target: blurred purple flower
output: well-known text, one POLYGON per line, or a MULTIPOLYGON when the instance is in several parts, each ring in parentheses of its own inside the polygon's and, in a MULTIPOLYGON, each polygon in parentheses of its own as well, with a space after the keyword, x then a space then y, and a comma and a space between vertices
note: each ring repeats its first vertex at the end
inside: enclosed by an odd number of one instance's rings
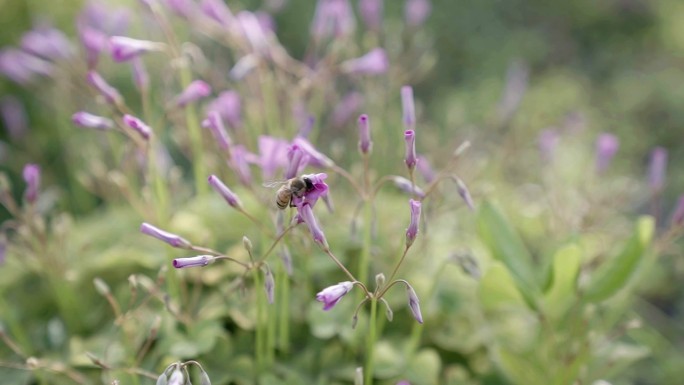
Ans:
POLYGON ((358 117, 359 139, 358 146, 361 153, 364 154, 369 154, 372 150, 372 142, 370 132, 370 123, 368 115, 363 114, 358 117))
POLYGON ((403 122, 406 129, 411 130, 415 130, 416 121, 415 114, 415 107, 413 93, 413 88, 410 86, 403 86, 401 89, 402 109, 403 113, 403 122))
POLYGON ((24 198, 27 202, 31 203, 35 203, 37 200, 39 192, 41 176, 41 170, 39 166, 35 164, 26 164, 23 169, 23 178, 26 183, 26 188, 24 194, 24 198))
POLYGON ((358 92, 350 92, 344 96, 342 100, 335 107, 332 113, 332 123, 334 127, 341 127, 347 123, 357 112, 360 108, 363 102, 363 96, 358 92))
POLYGON ((233 128, 241 126, 241 102, 239 94, 235 91, 223 91, 207 106, 207 111, 215 111, 219 113, 224 122, 233 128))
POLYGON ((474 210, 474 204, 471 196, 467 187, 463 181, 459 178, 455 176, 452 176, 453 180, 455 181, 457 185, 457 189, 458 193, 460 196, 471 210, 474 210))
POLYGON ((234 145, 231 149, 231 153, 230 166, 238 176, 239 180, 245 185, 247 186, 251 185, 252 181, 252 177, 251 172, 249 165, 248 159, 250 154, 247 149, 242 145, 234 145))
POLYGON ((306 202, 297 206, 298 214, 295 218, 298 222, 304 222, 308 227, 314 241, 320 245, 324 250, 330 249, 324 234, 313 213, 312 206, 310 203, 306 202))
POLYGON ((174 104, 179 107, 183 107, 198 100, 206 97, 210 95, 212 91, 211 86, 207 83, 201 80, 195 80, 188 85, 182 93, 178 95, 175 99, 174 104))
POLYGON ((269 180, 274 178, 278 169, 286 168, 289 163, 288 158, 288 152, 289 144, 286 140, 263 135, 258 137, 259 161, 262 171, 262 176, 264 180, 269 180))
POLYGON ((425 21, 430 15, 432 6, 430 0, 406 0, 404 12, 405 16, 406 23, 412 27, 417 27, 422 26, 425 21))
POLYGON ((362 18, 368 29, 376 32, 380 30, 382 22, 383 16, 383 0, 359 0, 359 12, 362 18))
POLYGON ((109 37, 113 35, 119 35, 124 34, 128 26, 130 17, 128 9, 123 8, 113 9, 104 3, 97 1, 89 1, 78 16, 77 21, 77 27, 81 42, 85 49, 89 69, 95 68, 99 59, 99 55, 110 50, 109 43, 109 37))
POLYGON ((327 311, 336 305, 340 300, 344 296, 352 290, 354 283, 350 281, 345 281, 332 286, 330 286, 317 293, 316 300, 324 304, 323 310, 327 311))
POLYGON ((316 41, 332 38, 339 38, 351 35, 354 31, 356 23, 351 5, 349 0, 318 0, 311 28, 311 34, 316 41))
POLYGON ((208 179, 208 182, 215 191, 220 194, 229 205, 237 209, 242 209, 242 204, 238 196, 231 190, 215 175, 211 175, 208 179))
POLYGON ((255 11, 255 15, 263 31, 267 31, 275 35, 276 29, 276 23, 272 15, 267 12, 261 11, 255 11))
POLYGON ((310 174, 302 175, 302 178, 308 178, 312 184, 313 188, 305 193, 302 197, 293 196, 292 202, 295 206, 299 208, 306 204, 310 205, 312 207, 314 206, 318 199, 328 194, 329 186, 323 181, 327 178, 327 174, 323 173, 319 173, 317 174, 310 174))
POLYGON ((24 34, 21 40, 21 48, 27 52, 45 59, 54 60, 66 59, 72 56, 74 51, 71 43, 63 32, 57 29, 49 27, 38 27, 24 34))
POLYGON ((182 268, 193 267, 202 267, 207 265, 215 258, 210 255, 200 255, 194 257, 178 258, 173 260, 173 267, 178 269, 182 268))
POLYGON ((100 130, 106 130, 110 129, 114 127, 114 122, 110 119, 103 117, 91 114, 87 112, 82 111, 72 114, 72 122, 76 125, 80 127, 87 128, 92 128, 100 130))
POLYGON ((113 60, 120 62, 128 61, 141 55, 153 51, 160 51, 164 49, 164 44, 152 41, 136 39, 124 36, 113 36, 109 38, 109 47, 110 47, 113 60))
POLYGON ((175 248, 187 249, 193 245, 190 242, 179 236, 175 234, 167 232, 156 227, 148 223, 145 222, 141 224, 140 229, 142 233, 155 238, 164 242, 175 248))
POLYGON ((413 316, 419 323, 423 324, 423 319, 420 308, 418 296, 410 284, 406 283, 407 293, 409 305, 413 316))
POLYGON ((413 199, 409 200, 410 208, 410 223, 406 231, 406 246, 408 247, 412 245, 419 231, 418 227, 419 225, 421 213, 421 202, 413 199))
POLYGON ((314 146, 306 139, 301 137, 297 137, 293 140, 292 144, 297 146, 305 153, 309 156, 309 165, 316 167, 328 168, 334 166, 334 162, 329 158, 314 148, 314 146))
POLYGON ((274 277, 270 269, 267 268, 264 272, 264 289, 266 293, 269 304, 273 304, 274 300, 275 282, 274 277))
POLYGON ((666 173, 668 154, 667 150, 661 147, 656 147, 651 153, 649 168, 649 184, 653 192, 660 192, 664 186, 666 173))
POLYGON ((614 134, 604 133, 598 136, 596 143, 596 170, 600 173, 605 172, 609 166, 619 147, 619 140, 614 134))
POLYGON ((148 89, 150 82, 149 75, 147 71, 143 59, 138 57, 131 60, 131 65, 134 83, 140 91, 148 89))
POLYGON ((409 169, 409 170, 413 170, 415 168, 417 161, 415 146, 415 132, 412 130, 406 130, 404 134, 405 142, 405 163, 409 169))
POLYGON ((198 12, 197 5, 194 0, 162 0, 166 7, 172 12, 178 16, 184 18, 190 19, 198 12))
POLYGON ((152 129, 146 124, 141 120, 131 115, 126 114, 123 118, 123 122, 128 126, 140 134, 143 139, 147 140, 151 137, 152 133, 152 129))
POLYGON ((305 166, 308 159, 308 155, 307 155, 296 145, 291 145, 287 153, 288 163, 284 176, 285 179, 289 179, 294 178, 298 174, 300 169, 305 166))
POLYGON ((421 156, 417 156, 417 162, 416 167, 422 176, 423 180, 427 183, 433 182, 435 178, 435 173, 431 166, 430 162, 424 156, 420 155, 421 156))
POLYGON ((35 76, 51 76, 54 67, 48 62, 33 55, 15 48, 5 48, 0 51, 0 73, 11 80, 21 85, 25 85, 33 81, 35 76))
POLYGON ((231 25, 234 21, 234 16, 227 5, 223 0, 202 0, 200 6, 203 14, 225 27, 231 25))
POLYGON ((560 140, 560 136, 556 129, 546 129, 541 132, 538 137, 538 144, 541 156, 543 162, 548 162, 552 161, 558 145, 560 140))
POLYGON ((92 85, 105 99, 109 103, 119 105, 123 103, 123 99, 119 92, 115 88, 109 85, 96 71, 92 70, 88 72, 87 79, 88 83, 92 85))
POLYGON ((219 148, 225 151, 228 151, 232 145, 232 140, 227 132, 220 114, 216 111, 209 111, 206 119, 202 121, 202 127, 207 128, 211 131, 214 138, 218 144, 219 148))
POLYGON ((3 122, 8 134, 11 139, 18 139, 24 136, 28 131, 28 118, 22 102, 13 96, 7 95, 0 100, 0 112, 3 122))
POLYGON ((387 72, 389 65, 388 59, 384 49, 380 48, 375 48, 363 56, 354 59, 348 60, 340 64, 340 68, 344 73, 353 74, 359 74, 378 75, 387 72))
POLYGON ((254 51, 264 55, 268 55, 269 43, 267 36, 271 35, 270 30, 264 29, 258 18, 254 13, 247 11, 242 11, 237 14, 236 19, 245 37, 252 47, 254 51))
POLYGON ((420 187, 412 185, 411 181, 403 177, 399 176, 392 176, 391 179, 395 186, 405 193, 416 196, 422 199, 425 195, 424 191, 420 187))
POLYGON ((672 217, 672 224, 676 226, 683 226, 684 224, 684 195, 681 195, 678 200, 677 204, 675 207, 672 217))

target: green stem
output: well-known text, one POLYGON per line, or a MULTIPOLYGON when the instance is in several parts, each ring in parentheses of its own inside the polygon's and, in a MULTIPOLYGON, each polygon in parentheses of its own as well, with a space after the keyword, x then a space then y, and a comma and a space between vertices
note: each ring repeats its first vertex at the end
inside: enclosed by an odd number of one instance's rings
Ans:
POLYGON ((276 336, 276 309, 275 304, 266 303, 265 310, 266 318, 266 342, 265 346, 266 352, 266 362, 269 367, 272 366, 275 360, 276 336))
POLYGON ((369 264, 372 244, 372 206, 371 201, 369 198, 364 204, 364 224, 363 241, 360 259, 358 268, 359 274, 359 281, 365 284, 368 282, 369 268, 370 268, 369 264))
POLYGON ((256 311, 257 309, 255 324, 255 356, 256 366, 255 379, 262 372, 264 365, 264 340, 262 320, 263 316, 263 302, 264 296, 259 291, 262 285, 260 274, 258 269, 253 269, 253 276, 255 288, 256 304, 256 311))
MULTIPOLYGON (((205 179, 207 175, 205 168, 202 140, 202 135, 198 121, 197 111, 194 103, 191 103, 185 107, 185 113, 186 123, 191 144, 191 160, 193 167, 197 195, 205 195, 208 191, 208 185, 205 179)), ((181 85, 184 90, 192 81, 192 75, 190 69, 184 64, 180 70, 181 85)))
POLYGON ((276 292, 278 300, 277 305, 280 311, 278 319, 279 323, 279 327, 278 334, 279 340, 278 344, 282 352, 286 354, 289 353, 289 319, 290 315, 289 311, 290 281, 285 268, 280 263, 277 273, 278 278, 277 282, 280 286, 280 290, 276 292))
POLYGON ((150 180, 153 184, 156 197, 154 205, 159 223, 165 223, 168 219, 168 212, 170 197, 167 186, 157 164, 156 157, 157 149, 159 145, 154 138, 153 138, 148 149, 148 167, 150 180))
POLYGON ((369 329, 367 338, 366 357, 366 365, 364 369, 365 378, 364 385, 372 385, 373 378, 374 356, 374 350, 376 341, 377 313, 377 300, 374 296, 371 300, 371 309, 369 323, 369 329))

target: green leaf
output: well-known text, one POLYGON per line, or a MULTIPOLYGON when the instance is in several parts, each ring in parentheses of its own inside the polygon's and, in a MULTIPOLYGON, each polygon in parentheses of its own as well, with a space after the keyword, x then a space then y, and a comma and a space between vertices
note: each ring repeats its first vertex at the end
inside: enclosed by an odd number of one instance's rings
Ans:
POLYGON ((644 216, 639 219, 636 226, 635 231, 631 238, 627 241, 622 251, 616 256, 607 261, 594 273, 588 286, 584 294, 589 301, 596 302, 601 302, 611 297, 627 284, 629 280, 637 269, 652 240, 655 228, 655 224, 653 218, 649 216, 644 216))
POLYGON ((562 247, 555 253, 553 259, 551 284, 549 289, 545 294, 545 310, 550 316, 558 317, 562 315, 576 295, 576 287, 578 274, 582 257, 582 251, 579 246, 573 244, 562 247))
POLYGON ((480 302, 485 310, 494 310, 501 307, 525 307, 525 301, 517 288, 512 277, 506 267, 499 263, 495 263, 491 267, 487 269, 480 282, 479 292, 480 302))
POLYGON ((546 385, 550 383, 545 372, 544 367, 535 357, 510 351, 501 347, 496 350, 497 362, 505 374, 514 384, 525 385, 546 385))
POLYGON ((477 218, 477 230, 480 238, 494 258, 502 262, 512 274, 516 284, 526 301, 532 308, 536 308, 536 300, 539 294, 539 289, 532 268, 532 258, 519 236, 499 211, 487 201, 481 205, 477 218))

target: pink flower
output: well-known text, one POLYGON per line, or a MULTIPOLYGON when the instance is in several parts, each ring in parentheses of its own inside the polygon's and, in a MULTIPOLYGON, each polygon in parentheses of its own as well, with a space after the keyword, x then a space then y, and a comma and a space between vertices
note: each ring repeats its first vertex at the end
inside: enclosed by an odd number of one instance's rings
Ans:
POLYGON ((373 31, 379 31, 381 26, 383 15, 383 0, 359 0, 359 12, 364 22, 368 28, 373 31))
POLYGON ((23 50, 32 54, 46 59, 53 60, 65 59, 71 57, 74 51, 70 42, 64 33, 57 29, 49 27, 39 27, 24 34, 21 40, 21 46, 23 50))
POLYGON ((288 154, 289 142, 283 139, 263 135, 258 137, 259 159, 259 163, 261 167, 263 179, 268 180, 274 178, 278 169, 284 169, 289 165, 288 154))
POLYGON ((617 152, 619 147, 619 140, 614 134, 604 133, 598 137, 596 144, 596 170, 600 173, 605 172, 610 164, 613 158, 617 152))
POLYGON ((234 17, 232 13, 226 4, 223 0, 202 0, 200 6, 203 14, 225 27, 230 26, 234 21, 234 17))
POLYGON ((232 128, 241 126, 241 102, 239 94, 235 91, 223 91, 207 106, 207 112, 212 111, 218 112, 225 123, 232 128))
POLYGON ((375 48, 363 56, 355 59, 348 60, 340 64, 340 67, 343 72, 350 74, 357 74, 378 75, 387 72, 389 65, 388 59, 384 49, 380 48, 375 48))
POLYGON ((353 282, 349 281, 345 281, 332 286, 330 286, 317 293, 316 300, 324 304, 323 310, 327 311, 336 305, 340 300, 344 296, 353 289, 353 282))
POLYGON ((112 58, 118 62, 122 62, 130 60, 150 51, 159 51, 164 49, 164 45, 161 43, 145 40, 141 40, 123 36, 113 36, 109 38, 109 44, 111 51, 112 58))
POLYGON ((183 107, 191 103, 208 96, 211 94, 212 90, 211 86, 207 83, 201 80, 195 80, 189 84, 183 92, 176 97, 175 101, 175 105, 179 107, 183 107))
POLYGON ((23 178, 26 183, 26 188, 24 193, 24 197, 27 202, 31 203, 35 203, 38 197, 41 177, 41 171, 39 166, 35 164, 26 164, 23 169, 23 178))
POLYGON ((292 201, 296 207, 300 208, 307 204, 313 207, 319 198, 327 195, 329 188, 327 184, 323 181, 327 178, 327 174, 323 173, 316 174, 311 174, 303 175, 302 177, 307 184, 311 183, 311 188, 305 192, 305 194, 301 197, 293 196, 292 201))
POLYGON ((118 105, 123 103, 123 99, 119 92, 115 88, 110 85, 95 71, 89 71, 87 77, 88 82, 96 89, 100 92, 107 102, 113 104, 118 105))
POLYGON ((146 124, 141 120, 131 115, 126 114, 123 118, 123 122, 128 126, 140 134, 143 139, 147 140, 151 137, 152 133, 152 129, 146 124))
POLYGON ((80 127, 87 128, 92 128, 100 130, 107 130, 113 128, 114 122, 110 119, 85 112, 81 111, 76 113, 72 115, 72 122, 76 125, 80 127))
POLYGON ((207 128, 211 131, 220 148, 225 151, 230 149, 232 145, 232 141, 230 137, 227 132, 220 114, 216 111, 213 110, 208 112, 206 119, 202 121, 202 127, 207 128))
POLYGON ((350 35, 354 31, 356 23, 351 5, 348 0, 319 0, 317 4, 311 27, 311 35, 318 41, 331 38, 338 38, 350 35))
POLYGON ((418 27, 422 25, 429 16, 431 12, 431 4, 429 0, 406 0, 405 7, 405 17, 406 23, 410 26, 414 27, 418 27))
POLYGON ((309 164, 315 167, 321 167, 328 168, 334 166, 334 162, 328 157, 323 154, 317 150, 315 148, 308 140, 302 137, 296 137, 293 141, 293 145, 297 145, 301 150, 309 156, 309 164))

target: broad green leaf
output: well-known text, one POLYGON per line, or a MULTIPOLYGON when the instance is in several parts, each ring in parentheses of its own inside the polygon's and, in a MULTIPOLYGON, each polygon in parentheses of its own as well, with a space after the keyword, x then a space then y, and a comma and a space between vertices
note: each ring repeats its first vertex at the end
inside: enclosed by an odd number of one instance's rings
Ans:
POLYGON ((561 316, 575 297, 576 291, 577 278, 582 257, 582 250, 576 245, 572 244, 563 247, 555 253, 553 259, 551 285, 549 289, 544 295, 545 301, 545 309, 550 316, 561 316))
POLYGON ((594 273, 588 286, 584 294, 589 301, 596 302, 600 302, 609 298, 626 285, 636 270, 648 248, 653 237, 655 224, 653 218, 645 215, 638 220, 635 231, 631 238, 626 242, 625 246, 619 254, 607 261, 594 273))
POLYGON ((480 282, 479 295, 482 306, 487 310, 493 310, 502 307, 514 306, 513 307, 525 306, 525 302, 508 270, 501 263, 496 263, 487 269, 480 282))
POLYGON ((534 357, 528 355, 524 355, 499 347, 496 351, 497 360, 502 370, 512 383, 520 385, 546 385, 550 383, 547 377, 544 366, 534 357))
POLYGON ((532 307, 536 308, 536 301, 539 291, 532 269, 532 259, 519 236, 499 211, 488 202, 484 202, 479 209, 477 220, 477 228, 479 236, 494 258, 504 263, 512 275, 518 288, 528 304, 532 307))

